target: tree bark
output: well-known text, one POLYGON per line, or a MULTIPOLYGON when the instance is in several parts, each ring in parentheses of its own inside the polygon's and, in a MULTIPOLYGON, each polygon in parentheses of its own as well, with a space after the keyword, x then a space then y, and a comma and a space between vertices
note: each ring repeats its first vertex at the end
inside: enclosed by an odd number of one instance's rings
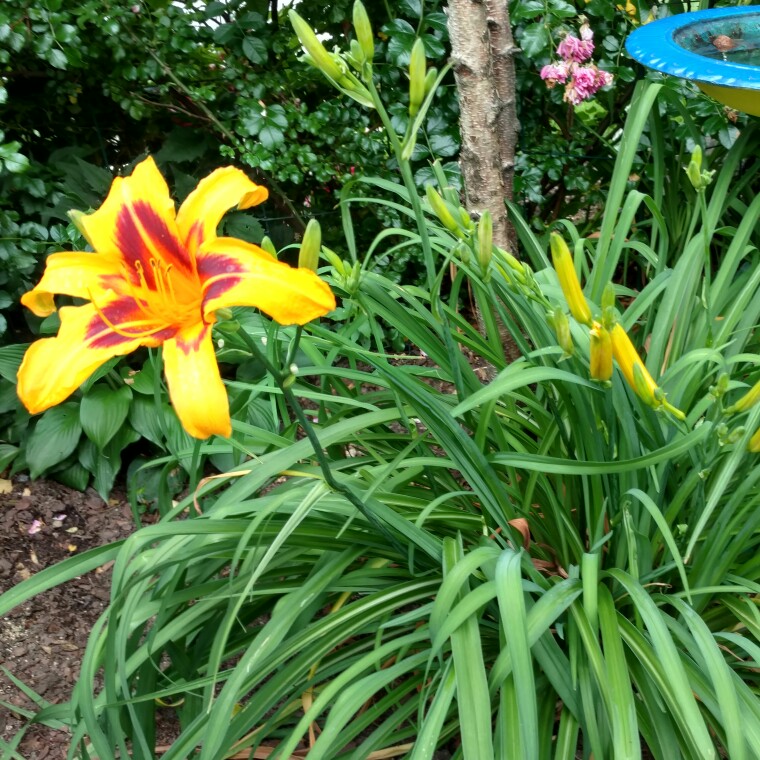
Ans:
POLYGON ((462 140, 460 160, 465 186, 467 209, 477 217, 487 208, 493 216, 494 244, 506 249, 514 247, 504 199, 512 199, 515 152, 518 129, 515 102, 515 75, 513 54, 516 50, 512 36, 506 0, 448 0, 448 23, 452 49, 453 68, 460 101, 460 125, 462 140))
MULTIPOLYGON (((452 48, 452 58, 460 105, 460 126, 462 141, 460 161, 465 187, 465 204, 471 215, 477 218, 486 208, 493 216, 493 244, 517 255, 516 237, 509 222, 505 201, 513 197, 514 162, 519 124, 516 113, 514 54, 516 50, 511 31, 507 0, 448 0, 448 25, 452 48)), ((501 342, 508 360, 515 360, 520 354, 513 337, 502 323, 500 327, 501 342)), ((478 310, 477 314, 479 329, 485 329, 482 316, 478 310)))

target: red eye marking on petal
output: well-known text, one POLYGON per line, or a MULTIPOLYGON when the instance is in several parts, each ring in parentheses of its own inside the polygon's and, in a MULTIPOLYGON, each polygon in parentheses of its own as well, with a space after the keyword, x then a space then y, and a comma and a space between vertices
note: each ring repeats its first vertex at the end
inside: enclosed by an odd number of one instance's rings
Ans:
POLYGON ((146 201, 136 201, 132 204, 121 208, 116 221, 116 236, 117 244, 125 259, 131 266, 141 263, 148 288, 155 289, 156 284, 152 276, 150 261, 158 256, 167 265, 188 273, 192 270, 187 252, 174 234, 170 231, 165 222, 146 201))
POLYGON ((246 272, 244 267, 237 259, 220 254, 209 253, 199 261, 199 273, 201 280, 204 284, 204 301, 220 296, 243 280, 242 274, 246 272))
POLYGON ((209 326, 204 326, 194 338, 188 340, 186 337, 175 336, 176 345, 179 351, 186 355, 189 355, 198 351, 209 329, 209 326))

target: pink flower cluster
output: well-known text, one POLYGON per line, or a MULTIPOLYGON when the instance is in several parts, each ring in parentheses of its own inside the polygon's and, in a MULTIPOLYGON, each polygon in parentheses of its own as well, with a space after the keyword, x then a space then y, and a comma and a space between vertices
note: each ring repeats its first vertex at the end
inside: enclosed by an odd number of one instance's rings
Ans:
POLYGON ((599 88, 612 84, 613 76, 608 72, 602 71, 594 63, 583 63, 589 60, 594 50, 593 32, 585 22, 579 29, 580 38, 568 33, 559 44, 556 52, 561 60, 544 66, 541 70, 540 75, 550 89, 559 83, 566 85, 563 100, 575 106, 594 95, 599 88))

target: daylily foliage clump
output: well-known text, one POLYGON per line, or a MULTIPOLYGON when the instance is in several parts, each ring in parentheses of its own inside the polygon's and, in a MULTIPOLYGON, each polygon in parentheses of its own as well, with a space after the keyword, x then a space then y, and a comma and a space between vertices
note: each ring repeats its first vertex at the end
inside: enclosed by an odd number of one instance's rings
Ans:
POLYGON ((87 300, 85 305, 60 307, 61 326, 57 337, 38 340, 29 349, 18 372, 18 394, 29 411, 36 414, 63 401, 104 362, 144 346, 163 346, 163 359, 170 398, 183 426, 195 438, 231 434, 231 425, 226 392, 216 361, 211 332, 217 310, 243 305, 259 308, 279 323, 302 325, 334 309, 336 301, 328 285, 307 268, 291 268, 257 246, 238 239, 217 236, 217 227, 225 212, 235 206, 243 210, 266 200, 268 190, 251 182, 241 170, 232 167, 220 168, 204 179, 176 211, 166 183, 151 157, 138 164, 130 176, 115 179, 106 201, 96 212, 72 217, 94 252, 60 252, 49 256, 43 277, 36 287, 22 297, 22 303, 41 317, 55 312, 54 294, 87 300))
MULTIPOLYGON (((56 254, 24 303, 41 315, 53 311, 55 294, 88 302, 62 308, 60 335, 33 344, 19 373, 19 392, 33 411, 62 399, 107 357, 162 344, 170 395, 184 425, 199 436, 228 430, 229 417, 210 338, 216 313, 232 304, 255 305, 275 320, 239 318, 228 342, 259 365, 228 380, 233 401, 234 437, 194 443, 193 454, 225 472, 191 483, 186 495, 173 501, 167 483, 184 450, 142 466, 160 469, 157 523, 138 527, 125 543, 93 549, 0 594, 0 615, 37 593, 114 559, 109 608, 94 627, 70 705, 45 706, 34 721, 68 728, 82 757, 184 758, 291 757, 305 750, 310 760, 453 756, 456 760, 610 758, 673 760, 753 760, 760 745, 758 589, 760 582, 760 474, 756 454, 760 416, 760 261, 757 130, 748 129, 722 157, 716 179, 693 158, 693 187, 662 151, 669 125, 659 106, 660 83, 637 83, 622 136, 614 125, 605 135, 619 152, 596 235, 583 236, 570 215, 537 231, 512 203, 508 207, 520 243, 519 258, 494 244, 495 214, 470 215, 439 161, 432 162, 428 187, 418 188, 409 158, 437 88, 421 40, 402 75, 407 91, 381 94, 373 77, 374 35, 361 3, 356 0, 354 42, 345 52, 325 50, 315 31, 290 11, 310 60, 344 95, 370 102, 385 128, 394 164, 384 177, 357 176, 340 198, 345 245, 323 248, 317 222, 307 225, 296 270, 254 246, 217 235, 224 210, 259 203, 266 194, 236 169, 220 169, 202 182, 176 212, 164 182, 150 159, 115 183, 102 209, 76 219, 95 251, 56 254), (357 241, 355 224, 368 206, 397 211, 402 222, 379 233, 366 251, 357 241), (377 263, 418 248, 426 265, 423 281, 398 284, 377 263), (158 712, 168 703, 176 711, 180 733, 170 748, 157 746, 158 712), (646 160, 663 182, 653 197, 632 186, 636 163, 646 160), (681 238, 666 207, 684 209, 687 233, 681 238), (342 304, 325 323, 301 324, 333 308, 333 287, 342 304), (414 118, 395 127, 385 100, 414 118), (464 299, 480 307, 482 326, 465 318, 464 299), (510 359, 502 338, 505 327, 522 355, 510 359), (391 355, 390 331, 404 339, 391 355)), ((568 40, 562 50, 578 59, 589 48, 568 40)), ((164 391, 153 374, 157 409, 164 391)))

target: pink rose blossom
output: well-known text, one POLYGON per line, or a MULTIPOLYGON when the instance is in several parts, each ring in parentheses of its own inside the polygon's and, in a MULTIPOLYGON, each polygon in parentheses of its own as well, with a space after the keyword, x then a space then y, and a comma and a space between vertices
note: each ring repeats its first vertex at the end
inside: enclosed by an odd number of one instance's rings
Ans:
POLYGON ((611 84, 613 79, 612 75, 607 72, 599 70, 597 66, 593 64, 582 66, 573 63, 571 67, 571 78, 567 85, 563 99, 573 105, 577 105, 584 100, 590 98, 602 87, 611 84))
POLYGON ((580 63, 590 58, 594 49, 594 45, 591 39, 580 39, 568 33, 559 44, 556 51, 558 56, 569 62, 573 62, 580 63))
POLYGON ((555 84, 560 83, 564 84, 567 80, 569 72, 568 66, 566 62, 562 61, 555 64, 549 64, 544 66, 541 70, 540 75, 542 79, 546 81, 549 88, 553 87, 555 84))

